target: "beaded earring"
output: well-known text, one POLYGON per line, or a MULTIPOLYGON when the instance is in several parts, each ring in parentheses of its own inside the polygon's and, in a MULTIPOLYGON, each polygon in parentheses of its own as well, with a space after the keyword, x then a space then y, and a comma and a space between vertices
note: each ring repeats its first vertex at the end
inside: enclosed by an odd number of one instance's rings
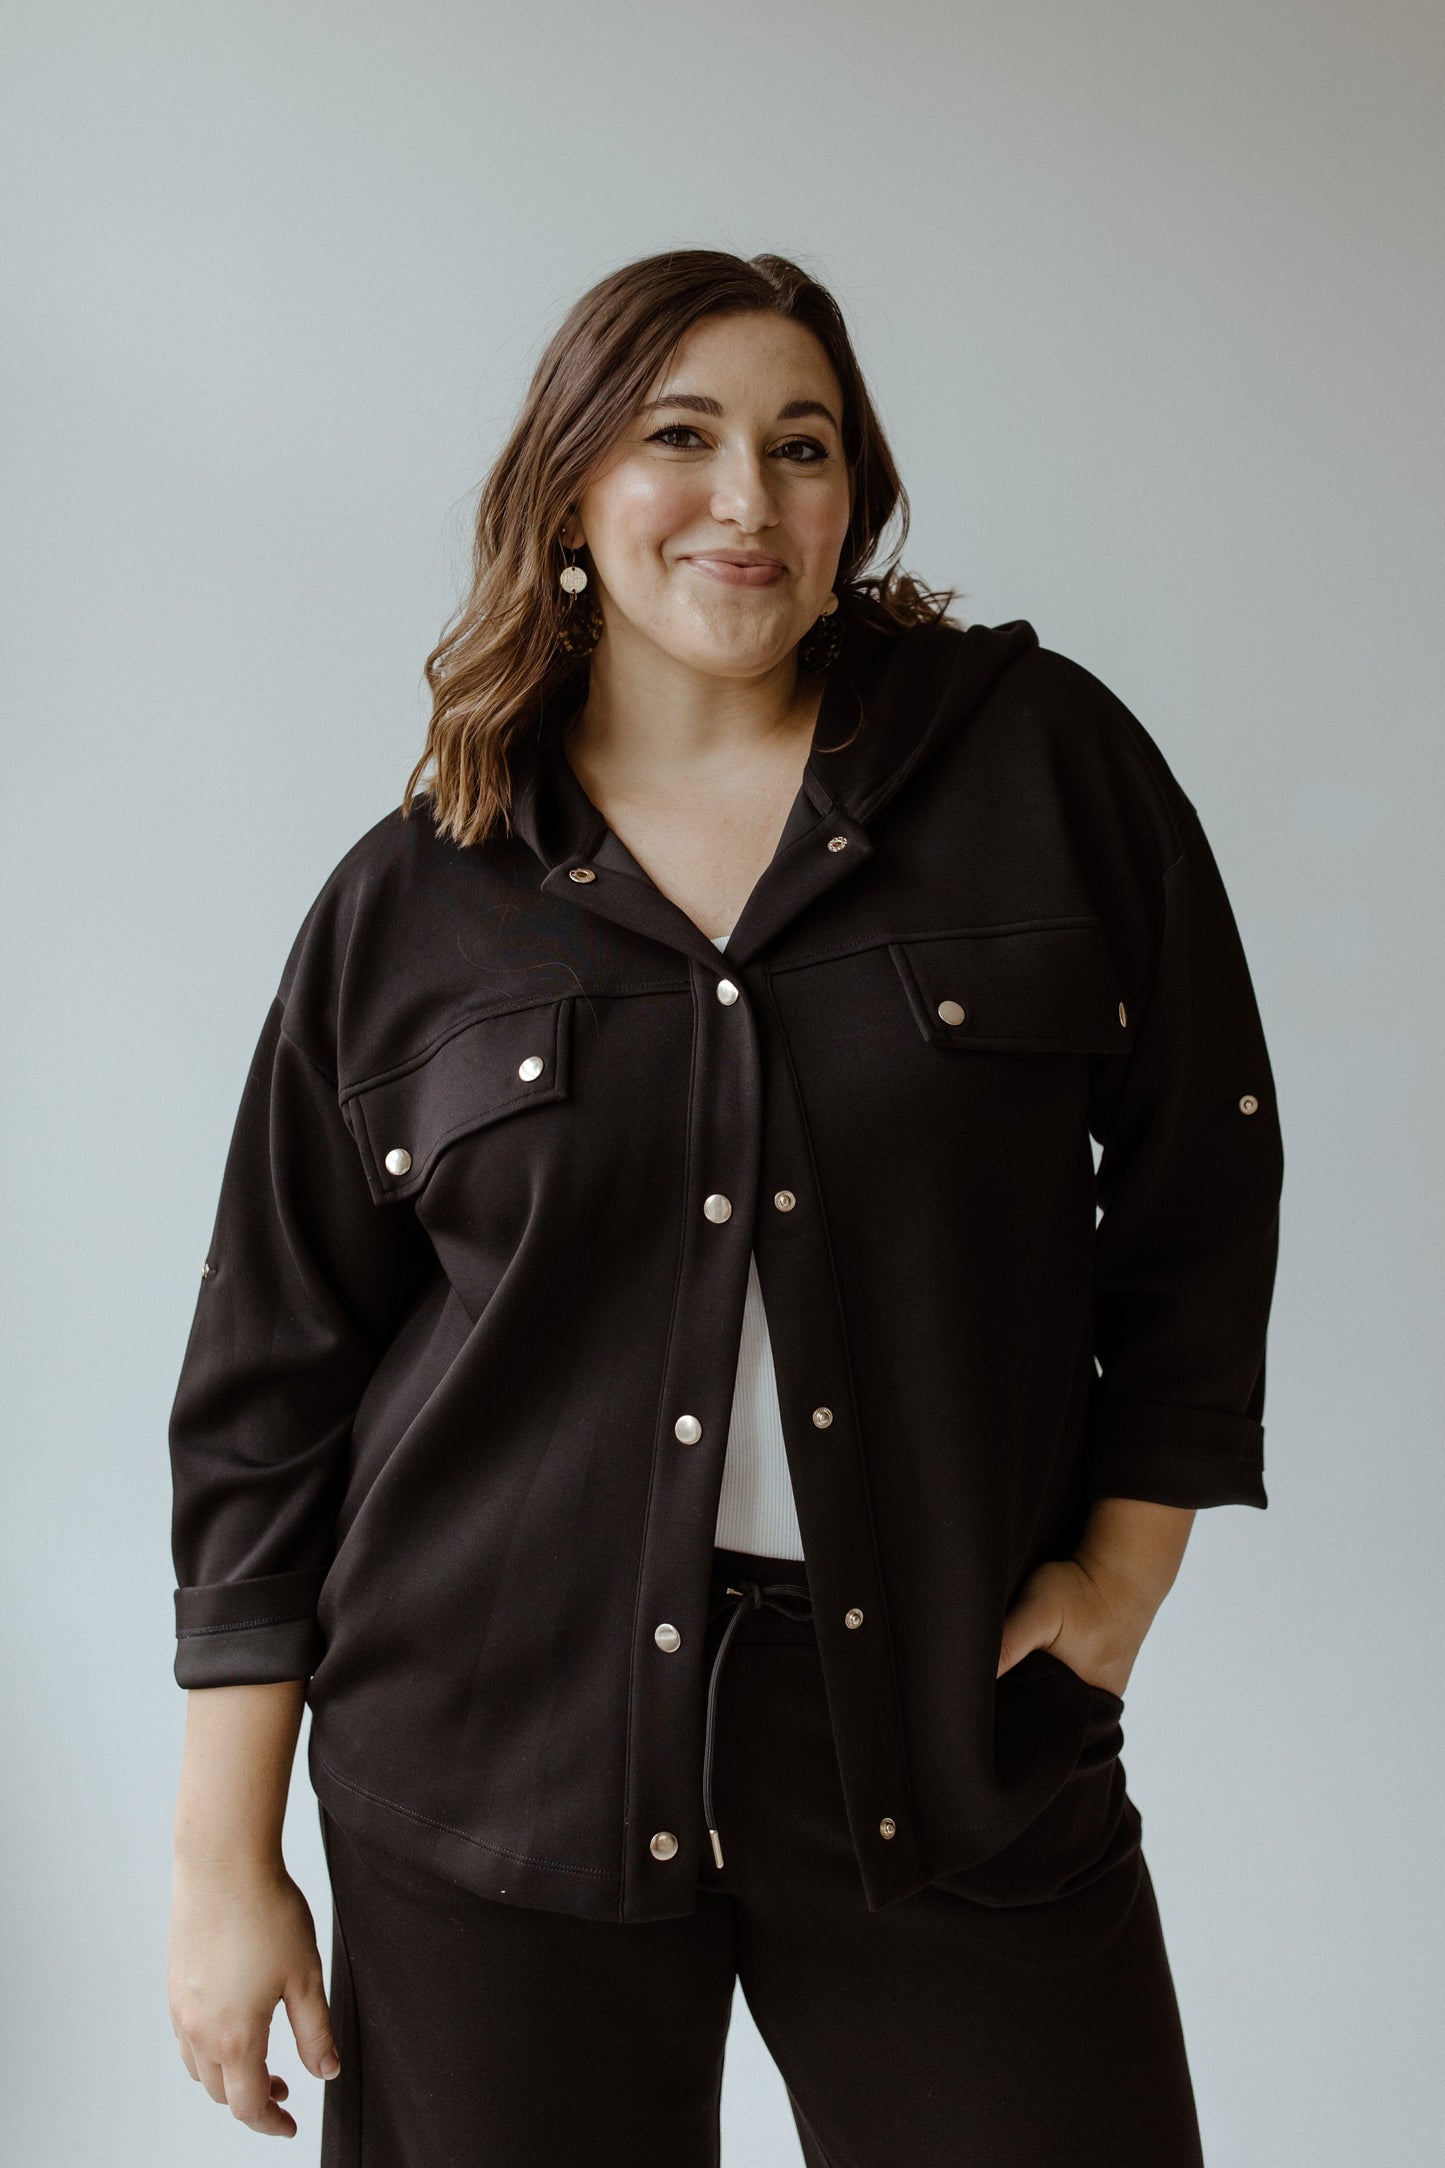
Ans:
POLYGON ((825 672, 834 661, 841 648, 844 628, 837 595, 831 592, 823 611, 799 644, 798 653, 799 666, 811 672, 825 672))

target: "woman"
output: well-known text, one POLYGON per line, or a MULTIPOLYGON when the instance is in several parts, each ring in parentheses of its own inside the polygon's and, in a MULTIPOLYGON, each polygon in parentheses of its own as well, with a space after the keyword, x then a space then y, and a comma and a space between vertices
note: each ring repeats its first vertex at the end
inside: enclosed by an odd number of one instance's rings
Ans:
POLYGON ((812 2167, 1183 2166, 1202 2157, 1177 2006, 1120 1751, 1126 1682, 1201 1505, 1264 1504, 1261 1413, 1283 1164, 1270 1067, 1237 929, 1197 813, 1139 722, 1024 622, 964 629, 896 567, 864 574, 903 492, 834 302, 789 262, 683 250, 629 265, 583 296, 553 339, 480 501, 472 594, 428 664, 434 717, 403 799, 329 875, 295 940, 246 1080, 172 1418, 178 1682, 189 1689, 170 1967, 171 2015, 190 2074, 259 2132, 295 2132, 264 2054, 278 1998, 324 2094, 329 2168, 716 2163, 720 2074, 735 1979, 783 2075, 812 2167), (336 1911, 329 2006, 309 1910, 281 1861, 281 1821, 303 1700, 336 1911))

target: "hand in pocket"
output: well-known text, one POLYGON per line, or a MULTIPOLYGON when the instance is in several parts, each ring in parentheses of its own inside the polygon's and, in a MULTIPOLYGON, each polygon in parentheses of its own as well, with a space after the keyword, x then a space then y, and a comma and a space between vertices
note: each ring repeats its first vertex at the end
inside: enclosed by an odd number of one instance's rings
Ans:
POLYGON ((1067 1666, 1087 1684, 1122 1698, 1151 1617, 1123 1598, 1118 1586, 1094 1576, 1079 1559, 1043 1561, 1027 1578, 1004 1622, 997 1674, 1000 1678, 1034 1649, 1042 1649, 1067 1666))

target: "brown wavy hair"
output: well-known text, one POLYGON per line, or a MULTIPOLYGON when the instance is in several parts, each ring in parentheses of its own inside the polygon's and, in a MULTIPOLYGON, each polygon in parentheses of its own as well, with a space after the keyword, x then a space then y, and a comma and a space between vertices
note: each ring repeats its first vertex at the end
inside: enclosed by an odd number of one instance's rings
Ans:
POLYGON ((924 589, 896 563, 909 526, 909 504, 836 301, 827 289, 791 260, 767 253, 746 259, 726 252, 698 249, 653 254, 611 272, 576 300, 545 347, 510 435, 480 487, 469 589, 425 663, 433 703, 425 747, 404 788, 403 816, 424 788, 438 832, 464 847, 484 842, 501 821, 510 829, 511 777, 506 753, 519 734, 537 726, 544 704, 566 686, 573 699, 589 665, 562 648, 557 635, 566 598, 557 580, 565 560, 559 532, 591 473, 612 449, 688 331, 704 317, 748 313, 774 314, 803 324, 823 346, 843 391, 843 451, 854 483, 852 512, 834 583, 845 627, 850 616, 894 633, 942 619, 959 591, 924 589), (897 546, 880 570, 865 571, 893 514, 901 518, 897 546))

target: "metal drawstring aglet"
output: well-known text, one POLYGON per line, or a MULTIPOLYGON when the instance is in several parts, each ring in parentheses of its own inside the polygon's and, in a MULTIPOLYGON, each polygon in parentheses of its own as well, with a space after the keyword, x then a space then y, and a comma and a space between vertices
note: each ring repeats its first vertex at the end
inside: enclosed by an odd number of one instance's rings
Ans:
POLYGON ((716 1866, 721 1869, 724 1863, 716 1829, 710 1828, 708 1832, 711 1840, 713 1854, 716 1866))

